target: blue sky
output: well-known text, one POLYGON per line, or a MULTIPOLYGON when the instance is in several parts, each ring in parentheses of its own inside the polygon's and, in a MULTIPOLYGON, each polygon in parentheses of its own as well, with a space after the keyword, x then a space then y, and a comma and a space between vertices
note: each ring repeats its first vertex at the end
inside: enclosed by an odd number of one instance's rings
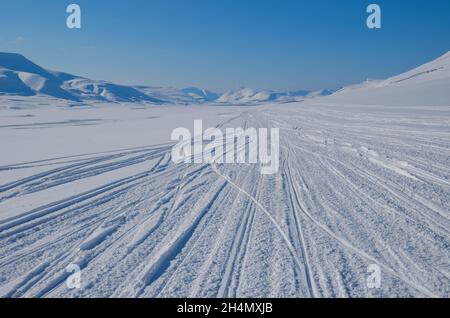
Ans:
POLYGON ((0 0, 0 51, 21 53, 44 67, 97 79, 102 79, 123 83, 182 87, 197 86, 222 91, 244 86, 262 89, 290 90, 301 89, 336 88, 370 78, 382 78, 402 72, 437 57, 450 49, 450 0, 340 0, 75 0, 70 1, 58 0, 0 0), (381 5, 383 29, 370 31, 366 26, 366 8, 371 2, 381 5), (82 7, 82 30, 70 30, 66 28, 66 5, 76 3, 82 7))

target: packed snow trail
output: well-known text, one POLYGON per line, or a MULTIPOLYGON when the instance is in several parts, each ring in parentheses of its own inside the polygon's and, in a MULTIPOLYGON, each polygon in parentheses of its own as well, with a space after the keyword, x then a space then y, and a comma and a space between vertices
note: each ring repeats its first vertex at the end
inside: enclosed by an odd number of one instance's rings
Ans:
POLYGON ((174 164, 171 160, 171 144, 167 144, 35 161, 0 166, 0 171, 20 172, 17 178, 0 183, 0 296, 7 297, 380 297, 413 296, 450 297, 450 107, 379 107, 310 105, 306 103, 245 108, 222 122, 218 127, 280 128, 280 171, 273 175, 261 175, 259 165, 239 164, 174 164), (381 268, 382 281, 379 289, 370 289, 366 284, 368 266, 374 263, 381 268), (66 282, 70 274, 65 268, 76 263, 81 269, 82 289, 69 289, 66 282))

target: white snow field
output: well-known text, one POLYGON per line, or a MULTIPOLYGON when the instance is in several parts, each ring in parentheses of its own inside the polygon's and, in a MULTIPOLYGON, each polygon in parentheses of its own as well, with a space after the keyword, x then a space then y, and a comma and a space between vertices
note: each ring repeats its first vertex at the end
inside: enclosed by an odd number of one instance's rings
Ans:
POLYGON ((450 58, 448 54, 438 60, 393 79, 345 89, 333 95, 287 104, 271 104, 249 107, 200 105, 183 106, 124 104, 99 104, 89 107, 68 107, 44 96, 0 96, 0 296, 5 297, 450 297, 450 58), (193 128, 194 119, 203 119, 205 127, 231 127, 280 128, 280 171, 273 175, 262 175, 258 165, 240 164, 174 164, 170 159, 171 149, 170 134, 175 127, 193 128), (69 289, 65 281, 72 274, 65 270, 71 263, 81 267, 81 289, 69 289), (369 265, 379 266, 381 277, 380 288, 368 288, 369 265))

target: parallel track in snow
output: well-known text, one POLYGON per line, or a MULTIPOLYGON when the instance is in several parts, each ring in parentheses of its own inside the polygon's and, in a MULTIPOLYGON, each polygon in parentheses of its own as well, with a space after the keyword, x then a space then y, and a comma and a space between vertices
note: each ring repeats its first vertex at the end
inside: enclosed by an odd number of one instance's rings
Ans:
POLYGON ((222 123, 219 127, 235 124, 245 127, 281 128, 280 172, 272 176, 261 176, 258 166, 246 165, 173 164, 170 159, 171 145, 159 145, 2 166, 0 171, 38 171, 10 182, 0 183, 0 208, 9 209, 0 211, 0 297, 267 297, 450 296, 450 273, 448 268, 450 253, 450 131, 441 129, 446 120, 429 113, 426 124, 421 123, 419 114, 409 117, 408 110, 395 112, 313 106, 279 106, 248 109, 222 123), (66 266, 77 263, 82 270, 82 290, 69 290, 66 285, 66 266), (382 288, 371 290, 366 287, 367 267, 372 264, 380 265, 382 276, 382 288), (29 197, 38 204, 29 209, 23 204, 29 197), (21 212, 11 213, 10 208, 21 212))

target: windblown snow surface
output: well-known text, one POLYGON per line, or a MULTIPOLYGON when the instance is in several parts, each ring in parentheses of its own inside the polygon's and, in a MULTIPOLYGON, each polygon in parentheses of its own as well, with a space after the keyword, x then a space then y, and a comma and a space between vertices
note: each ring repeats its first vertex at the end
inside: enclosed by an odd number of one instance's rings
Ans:
MULTIPOLYGON (((449 253, 450 249, 450 102, 448 90, 431 89, 421 105, 398 104, 398 93, 394 101, 381 91, 377 98, 384 104, 372 105, 361 100, 345 103, 333 96, 292 104, 237 107, 199 105, 187 107, 173 106, 100 105, 80 108, 37 106, 38 101, 26 98, 0 97, 0 294, 4 297, 431 297, 450 297, 449 253), (177 127, 193 128, 193 119, 203 119, 205 127, 231 127, 280 128, 280 171, 273 175, 261 175, 258 165, 173 164, 171 158, 170 132, 177 127), (65 269, 73 263, 81 268, 82 289, 69 289, 65 281, 71 273, 65 269), (369 289, 366 282, 372 263, 381 269, 380 289, 369 289)), ((419 76, 432 76, 421 69, 419 74, 399 83, 404 91, 409 79, 419 88, 419 76)), ((434 80, 441 88, 450 82, 439 69, 434 80)), ((356 96, 366 96, 357 88, 352 88, 356 96)))

